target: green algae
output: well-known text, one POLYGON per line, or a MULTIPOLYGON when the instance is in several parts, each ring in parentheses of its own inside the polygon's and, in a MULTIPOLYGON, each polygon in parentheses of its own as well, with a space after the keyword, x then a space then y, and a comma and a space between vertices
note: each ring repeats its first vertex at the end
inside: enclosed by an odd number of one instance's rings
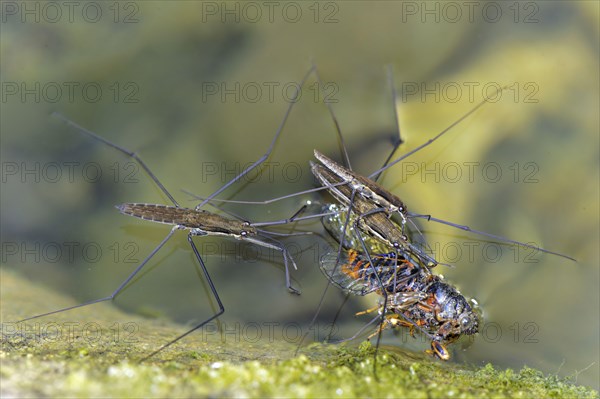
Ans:
MULTIPOLYGON (((544 376, 541 372, 525 367, 521 371, 498 370, 489 364, 481 368, 437 361, 422 353, 412 353, 396 348, 380 348, 376 360, 374 348, 367 342, 358 347, 312 344, 296 352, 296 346, 288 342, 224 342, 215 337, 200 340, 192 335, 149 359, 141 359, 185 329, 156 320, 145 321, 146 328, 135 331, 135 341, 125 334, 115 335, 115 322, 126 320, 130 323, 142 323, 142 317, 127 315, 110 305, 100 305, 82 315, 81 323, 97 323, 93 338, 82 329, 61 334, 59 339, 49 330, 17 330, 12 320, 18 319, 26 307, 28 312, 34 304, 26 298, 34 292, 50 303, 69 303, 68 299, 27 282, 11 271, 3 269, 2 311, 3 329, 1 359, 2 396, 64 396, 87 397, 95 396, 128 397, 411 397, 569 397, 598 398, 598 392, 554 376, 544 376)), ((69 320, 64 312, 52 320, 59 325, 69 320)))

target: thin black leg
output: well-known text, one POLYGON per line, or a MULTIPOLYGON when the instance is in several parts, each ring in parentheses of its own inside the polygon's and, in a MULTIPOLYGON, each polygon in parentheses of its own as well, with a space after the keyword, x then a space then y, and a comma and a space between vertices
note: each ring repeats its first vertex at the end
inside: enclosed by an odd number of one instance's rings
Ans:
POLYGON ((202 327, 211 321, 223 314, 225 310, 217 291, 200 254, 192 238, 194 234, 190 233, 188 236, 188 240, 197 259, 200 265, 205 278, 214 297, 218 305, 218 311, 213 315, 186 332, 178 336, 144 358, 140 361, 144 361, 152 357, 163 350, 172 345, 193 332, 202 327))

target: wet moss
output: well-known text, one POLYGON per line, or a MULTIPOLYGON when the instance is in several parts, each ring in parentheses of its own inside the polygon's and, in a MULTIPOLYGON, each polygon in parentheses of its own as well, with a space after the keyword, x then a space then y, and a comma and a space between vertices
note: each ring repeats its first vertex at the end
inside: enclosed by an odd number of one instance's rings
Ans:
MULTIPOLYGON (((148 359, 143 358, 183 330, 159 321, 145 321, 146 328, 136 331, 135 342, 125 335, 115 336, 113 321, 126 319, 130 323, 140 322, 144 319, 123 314, 114 307, 101 305, 82 316, 81 322, 96 322, 100 329, 93 334, 79 330, 52 336, 50 331, 18 329, 11 321, 32 303, 25 300, 33 291, 46 297, 48 302, 67 303, 66 299, 28 283, 12 272, 3 270, 2 277, 5 288, 2 293, 3 332, 1 358, 2 396, 93 396, 164 397, 168 396, 253 397, 275 396, 280 397, 498 397, 569 397, 598 398, 598 392, 526 367, 519 371, 496 369, 489 364, 481 368, 437 361, 421 353, 412 353, 396 348, 382 347, 375 358, 375 349, 367 342, 356 347, 315 344, 302 348, 297 354, 295 345, 285 342, 254 343, 232 342, 225 343, 216 338, 200 340, 192 336, 148 359)), ((68 321, 64 313, 56 316, 57 326, 68 321)))

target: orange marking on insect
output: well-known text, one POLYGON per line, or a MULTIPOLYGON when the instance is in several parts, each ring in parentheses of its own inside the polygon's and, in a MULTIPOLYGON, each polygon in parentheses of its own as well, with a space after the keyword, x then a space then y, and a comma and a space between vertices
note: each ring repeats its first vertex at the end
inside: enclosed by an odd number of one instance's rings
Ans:
POLYGON ((342 265, 342 272, 347 275, 355 279, 360 279, 360 272, 363 268, 364 261, 357 259, 358 255, 358 251, 350 250, 348 256, 348 262, 342 265))

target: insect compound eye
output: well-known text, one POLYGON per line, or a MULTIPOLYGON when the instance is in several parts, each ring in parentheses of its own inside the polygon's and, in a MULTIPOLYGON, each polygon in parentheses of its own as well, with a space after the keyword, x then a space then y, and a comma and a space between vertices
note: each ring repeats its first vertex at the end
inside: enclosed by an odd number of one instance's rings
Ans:
POLYGON ((472 332, 470 331, 474 329, 476 330, 472 333, 476 332, 477 324, 477 319, 471 315, 469 314, 462 314, 461 316, 460 314, 458 321, 462 332, 472 332))
POLYGON ((240 234, 242 237, 246 237, 248 235, 247 231, 243 230, 240 232, 240 234))
POLYGON ((244 226, 250 226, 250 222, 246 221, 245 221, 241 224, 244 226))

